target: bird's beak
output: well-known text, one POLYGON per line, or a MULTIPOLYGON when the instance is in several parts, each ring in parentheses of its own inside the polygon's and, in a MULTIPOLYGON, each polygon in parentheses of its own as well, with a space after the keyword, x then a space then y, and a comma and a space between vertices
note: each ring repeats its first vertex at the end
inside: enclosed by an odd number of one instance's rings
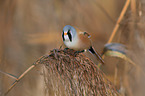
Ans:
POLYGON ((64 32, 64 35, 67 35, 67 32, 64 32))

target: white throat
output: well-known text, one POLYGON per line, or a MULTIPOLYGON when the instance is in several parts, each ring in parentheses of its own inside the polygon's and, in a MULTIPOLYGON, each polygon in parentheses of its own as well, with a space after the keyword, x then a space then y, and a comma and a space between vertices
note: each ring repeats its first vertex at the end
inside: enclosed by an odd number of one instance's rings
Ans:
POLYGON ((65 38, 64 44, 67 45, 65 46, 71 49, 75 49, 74 50, 76 49, 77 51, 78 41, 79 40, 77 35, 74 37, 72 37, 72 41, 70 41, 68 35, 67 35, 63 37, 65 38))

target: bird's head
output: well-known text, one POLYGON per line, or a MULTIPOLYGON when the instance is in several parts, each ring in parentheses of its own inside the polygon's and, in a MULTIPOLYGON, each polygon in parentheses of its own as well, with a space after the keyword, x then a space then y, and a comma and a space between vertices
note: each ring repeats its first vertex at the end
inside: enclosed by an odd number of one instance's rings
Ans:
POLYGON ((63 41, 68 41, 72 42, 72 39, 76 36, 77 32, 76 32, 75 28, 69 25, 67 25, 63 28, 63 32, 62 35, 63 41))

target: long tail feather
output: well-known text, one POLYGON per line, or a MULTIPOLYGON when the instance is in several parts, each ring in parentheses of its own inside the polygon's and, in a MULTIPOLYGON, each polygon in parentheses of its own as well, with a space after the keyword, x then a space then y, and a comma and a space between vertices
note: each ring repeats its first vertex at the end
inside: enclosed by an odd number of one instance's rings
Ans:
POLYGON ((104 64, 104 61, 103 60, 97 51, 96 52, 92 46, 91 45, 90 49, 88 49, 90 53, 94 54, 101 63, 104 64))

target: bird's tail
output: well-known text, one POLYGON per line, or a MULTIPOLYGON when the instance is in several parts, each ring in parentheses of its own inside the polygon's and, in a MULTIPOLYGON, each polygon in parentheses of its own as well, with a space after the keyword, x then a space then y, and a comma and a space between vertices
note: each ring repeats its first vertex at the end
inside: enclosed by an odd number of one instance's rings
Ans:
POLYGON ((96 52, 92 46, 88 49, 90 53, 94 54, 101 63, 104 64, 104 61, 103 60, 97 51, 96 52))

